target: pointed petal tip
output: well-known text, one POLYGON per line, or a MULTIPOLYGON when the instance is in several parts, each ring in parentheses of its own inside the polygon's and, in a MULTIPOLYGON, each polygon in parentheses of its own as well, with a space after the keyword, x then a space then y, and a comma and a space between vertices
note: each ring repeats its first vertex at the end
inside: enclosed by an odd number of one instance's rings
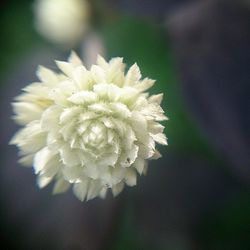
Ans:
POLYGON ((82 61, 78 55, 74 50, 71 50, 70 54, 68 58, 68 62, 74 65, 75 67, 78 66, 82 65, 82 61))
POLYGON ((13 136, 8 143, 8 145, 16 145, 15 138, 15 136, 13 136))

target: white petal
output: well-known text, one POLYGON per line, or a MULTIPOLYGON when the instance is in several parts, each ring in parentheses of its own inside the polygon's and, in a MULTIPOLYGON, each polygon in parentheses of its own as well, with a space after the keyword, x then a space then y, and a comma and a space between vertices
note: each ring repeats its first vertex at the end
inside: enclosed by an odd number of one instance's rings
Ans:
MULTIPOLYGON (((36 153, 34 159, 34 169, 36 174, 40 173, 38 172, 45 173, 45 175, 47 170, 51 175, 51 176, 55 174, 57 172, 59 165, 59 161, 57 157, 46 147, 44 147, 44 148, 36 153), (50 169, 52 172, 52 173, 49 171, 50 169)), ((47 175, 46 177, 48 177, 47 175)))
POLYGON ((148 105, 148 102, 146 98, 143 94, 140 94, 137 99, 136 99, 134 103, 133 108, 134 111, 139 111, 140 113, 142 109, 148 105))
POLYGON ((68 145, 65 144, 64 146, 60 148, 59 152, 60 152, 61 159, 63 163, 64 164, 70 166, 78 165, 81 164, 80 159, 78 153, 79 152, 75 149, 71 149, 68 145))
POLYGON ((115 84, 118 86, 122 87, 124 84, 125 77, 124 74, 125 65, 123 62, 123 58, 117 57, 110 60, 109 65, 109 67, 107 71, 107 81, 115 84))
POLYGON ((121 96, 122 92, 121 88, 113 84, 101 83, 99 84, 94 85, 93 89, 94 91, 100 98, 107 99, 112 102, 116 102, 119 98, 121 96))
POLYGON ((121 182, 117 184, 112 187, 112 190, 113 196, 116 196, 122 191, 124 187, 124 184, 125 183, 121 182))
POLYGON ((102 185, 103 185, 108 188, 109 187, 110 187, 114 184, 113 181, 112 170, 111 168, 107 168, 107 170, 100 176, 101 178, 102 185))
POLYGON ((152 137, 148 136, 147 139, 148 140, 144 142, 146 143, 138 143, 139 149, 138 155, 143 158, 146 159, 147 159, 153 156, 155 151, 155 143, 152 137))
POLYGON ((163 133, 164 129, 164 126, 159 123, 152 120, 151 120, 149 121, 148 122, 148 129, 150 133, 155 134, 159 133, 163 133))
POLYGON ((74 184, 73 189, 73 191, 76 196, 79 200, 84 201, 85 198, 88 190, 88 181, 82 181, 82 182, 74 184))
POLYGON ((101 161, 97 164, 99 165, 106 166, 114 166, 116 163, 118 159, 118 154, 114 153, 112 153, 110 154, 102 155, 101 161))
POLYGON ((162 157, 162 156, 158 150, 155 150, 155 151, 154 155, 149 159, 152 160, 150 159, 155 160, 156 160, 162 157))
POLYGON ((97 58, 97 64, 103 68, 103 69, 107 69, 107 68, 109 65, 106 61, 102 56, 98 55, 97 58))
POLYGON ((147 124, 146 120, 142 114, 139 113, 141 112, 134 111, 133 113, 132 111, 131 118, 131 123, 134 129, 135 130, 139 132, 139 131, 143 131, 143 134, 146 130, 147 132, 147 124))
MULTIPOLYGON (((44 173, 43 169, 49 161, 53 156, 51 156, 51 155, 47 153, 47 148, 45 148, 36 153, 34 159, 34 163, 33 167, 35 171, 35 174, 37 174, 43 171, 43 173, 44 173)), ((47 175, 46 177, 48 177, 47 175)))
POLYGON ((39 66, 37 70, 37 73, 36 73, 39 79, 43 82, 50 83, 54 83, 58 82, 58 79, 56 73, 49 69, 43 66, 39 66))
POLYGON ((51 89, 49 93, 49 97, 53 100, 55 104, 59 105, 64 107, 69 105, 71 103, 66 99, 69 97, 73 94, 77 92, 78 90, 76 84, 71 80, 67 79, 65 80, 60 82, 56 87, 51 89))
POLYGON ((26 167, 31 167, 33 164, 34 154, 30 154, 25 156, 24 156, 19 159, 18 162, 22 165, 26 167))
POLYGON ((74 120, 71 121, 63 125, 59 131, 65 141, 69 142, 69 140, 73 139, 76 135, 76 121, 74 120))
POLYGON ((167 145, 167 138, 166 138, 165 134, 161 133, 155 134, 151 134, 150 132, 151 137, 158 143, 163 145, 167 145))
POLYGON ((106 76, 105 72, 100 66, 94 65, 91 67, 91 71, 90 69, 93 78, 96 83, 101 83, 106 81, 106 76))
POLYGON ((100 116, 100 115, 95 113, 91 111, 87 111, 85 112, 80 114, 79 118, 79 122, 86 122, 86 121, 94 119, 100 116))
POLYGON ((133 164, 135 160, 136 159, 138 154, 139 148, 137 145, 134 144, 133 143, 131 148, 126 150, 126 154, 125 152, 123 157, 122 155, 122 158, 125 157, 125 159, 122 159, 121 166, 124 167, 128 167, 132 165, 130 164, 133 164))
POLYGON ((88 108, 91 112, 92 111, 101 113, 105 113, 109 114, 112 113, 112 112, 108 106, 107 104, 103 103, 96 103, 89 105, 88 108))
POLYGON ((117 102, 115 103, 111 103, 110 105, 111 109, 116 113, 113 115, 117 115, 118 117, 125 118, 129 118, 131 116, 131 112, 130 111, 127 107, 127 106, 121 103, 117 102))
POLYGON ((81 104, 96 102, 97 101, 97 97, 96 93, 95 93, 91 91, 81 91, 77 93, 76 93, 67 99, 73 103, 78 105, 81 104))
POLYGON ((124 71, 118 70, 113 73, 108 75, 107 80, 109 82, 111 82, 120 87, 124 86, 125 77, 124 75, 124 71))
POLYGON ((122 90, 121 97, 120 95, 119 101, 127 105, 128 106, 133 105, 137 99, 139 95, 139 93, 136 89, 129 87, 124 87, 122 90))
POLYGON ((46 85, 41 83, 42 82, 35 82, 31 84, 30 84, 24 88, 23 87, 23 91, 28 92, 23 94, 22 94, 14 99, 16 100, 19 101, 33 101, 38 102, 38 103, 42 101, 45 102, 49 102, 48 97, 48 93, 49 89, 46 85), (44 99, 45 100, 40 100, 40 99, 44 99))
POLYGON ((95 180, 98 179, 100 171, 99 172, 98 166, 94 163, 87 163, 85 166, 83 171, 87 177, 91 178, 95 180))
POLYGON ((122 182, 124 178, 127 170, 127 168, 121 168, 120 166, 116 166, 116 167, 111 169, 112 177, 112 184, 115 185, 121 182, 121 180, 122 182))
POLYGON ((107 190, 107 188, 102 188, 99 194, 99 197, 103 199, 106 198, 107 190))
MULTIPOLYGON (((36 134, 31 134, 27 136, 19 146, 20 150, 27 154, 30 153, 34 153, 38 151, 46 145, 46 133, 42 132, 40 132, 36 134)), ((28 131, 28 128, 27 129, 28 131)))
POLYGON ((143 171, 145 164, 145 160, 140 157, 138 157, 133 164, 133 168, 134 166, 140 175, 144 172, 143 171))
POLYGON ((98 136, 106 132, 105 128, 102 123, 97 122, 95 123, 93 122, 91 126, 91 131, 98 136))
POLYGON ((57 180, 53 188, 53 194, 57 194, 62 193, 66 191, 67 191, 70 186, 70 183, 61 178, 58 180, 57 180))
POLYGON ((15 121, 19 124, 23 125, 34 120, 40 119, 43 109, 39 106, 33 103, 25 102, 15 102, 17 103, 12 103, 13 109, 16 114, 16 116, 14 116, 15 121))
POLYGON ((72 65, 76 67, 77 66, 82 65, 82 61, 81 60, 78 56, 74 51, 72 51, 68 59, 68 62, 72 64, 72 65))
POLYGON ((73 72, 73 79, 76 83, 76 84, 80 90, 88 90, 91 85, 92 85, 93 81, 91 74, 89 71, 87 71, 85 67, 81 65, 81 66, 76 67, 73 72))
POLYGON ((154 95, 153 95, 148 99, 149 103, 156 103, 160 105, 162 101, 163 97, 163 93, 160 94, 154 95))
POLYGON ((108 144, 111 144, 112 143, 115 136, 114 132, 113 131, 109 129, 108 131, 107 129, 107 140, 108 144))
POLYGON ((80 182, 81 178, 83 174, 83 167, 78 165, 76 166, 71 166, 73 167, 65 166, 64 165, 62 172, 64 177, 67 181, 71 183, 75 183, 80 182))
POLYGON ((101 120, 106 127, 109 128, 114 128, 115 126, 114 122, 113 124, 113 119, 108 118, 106 117, 102 117, 101 120))
POLYGON ((81 135, 82 134, 88 129, 90 124, 91 124, 91 121, 89 120, 84 121, 83 119, 84 122, 80 124, 80 125, 77 129, 78 133, 81 135))
POLYGON ((38 151, 43 147, 46 145, 46 133, 41 130, 39 122, 35 121, 34 121, 30 123, 25 127, 17 132, 12 139, 11 138, 10 144, 16 144, 25 154, 34 153, 38 151))
POLYGON ((81 108, 77 106, 72 106, 74 107, 64 109, 61 115, 60 116, 60 124, 69 123, 67 122, 72 121, 72 119, 77 118, 78 114, 83 110, 81 108))
POLYGON ((54 178, 48 177, 46 177, 42 175, 40 176, 38 176, 37 179, 37 184, 39 188, 43 188, 49 184, 52 180, 54 178))
POLYGON ((136 172, 132 169, 128 168, 126 172, 125 180, 127 185, 131 186, 135 186, 136 184, 136 172))
POLYGON ((49 107, 43 114, 41 118, 41 128, 46 131, 50 131, 55 130, 53 131, 58 131, 60 127, 59 126, 59 117, 62 111, 63 111, 61 107, 56 105, 49 107))
POLYGON ((70 77, 72 77, 73 76, 74 66, 70 63, 62 61, 57 61, 57 60, 55 61, 59 69, 66 75, 70 77))
POLYGON ((100 191, 101 191, 102 187, 99 181, 91 181, 89 185, 87 197, 87 201, 88 200, 92 199, 99 195, 100 191))
POLYGON ((151 103, 145 107, 143 107, 142 111, 141 109, 141 113, 149 120, 161 121, 168 120, 168 118, 164 115, 164 111, 163 110, 158 104, 154 103, 151 103))
POLYGON ((116 58, 112 58, 109 62, 110 69, 112 69, 112 71, 120 70, 124 70, 125 68, 125 64, 123 62, 123 58, 121 57, 114 57, 116 58))
POLYGON ((132 112, 132 117, 131 115, 130 123, 137 139, 140 142, 146 146, 148 144, 149 136, 147 126, 147 122, 144 116, 139 113, 141 112, 132 112))
POLYGON ((148 78, 146 78, 144 79, 134 86, 138 91, 143 92, 147 90, 153 86, 155 82, 156 81, 148 78))
POLYGON ((134 85, 140 80, 141 76, 140 70, 137 64, 136 63, 132 65, 129 69, 126 75, 125 80, 125 84, 123 85, 128 86, 132 86, 134 85))

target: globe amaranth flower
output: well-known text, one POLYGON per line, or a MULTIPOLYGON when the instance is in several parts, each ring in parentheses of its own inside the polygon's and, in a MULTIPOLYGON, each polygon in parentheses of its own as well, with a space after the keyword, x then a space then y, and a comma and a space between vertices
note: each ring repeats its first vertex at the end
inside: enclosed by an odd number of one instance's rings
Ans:
POLYGON ((122 58, 117 57, 107 62, 101 57, 97 57, 97 64, 91 66, 90 70, 86 69, 76 54, 72 52, 67 62, 55 61, 62 73, 56 73, 44 67, 40 66, 37 72, 40 82, 33 83, 24 88, 24 93, 16 97, 13 105, 15 122, 25 127, 18 131, 10 143, 17 145, 20 150, 20 164, 33 167, 37 176, 37 183, 41 189, 54 179, 54 193, 65 192, 72 184, 74 194, 81 200, 88 200, 98 196, 105 197, 107 190, 111 189, 113 194, 117 195, 123 189, 125 184, 132 186, 136 185, 137 174, 147 173, 147 160, 156 159, 161 156, 155 147, 156 143, 167 145, 166 137, 163 133, 164 127, 159 122, 167 119, 160 105, 163 95, 159 94, 150 96, 146 91, 155 83, 149 78, 141 79, 141 73, 136 63, 125 74, 125 65, 122 58))
POLYGON ((89 4, 87 0, 37 0, 34 5, 35 22, 35 26, 38 32, 42 34, 46 38, 55 43, 70 48, 76 45, 76 43, 80 41, 82 37, 88 28, 90 12, 89 4))

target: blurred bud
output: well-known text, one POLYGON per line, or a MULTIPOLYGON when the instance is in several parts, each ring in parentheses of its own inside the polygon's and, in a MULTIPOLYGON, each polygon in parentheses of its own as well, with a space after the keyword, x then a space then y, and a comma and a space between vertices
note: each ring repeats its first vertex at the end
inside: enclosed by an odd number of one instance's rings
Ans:
POLYGON ((34 6, 35 22, 35 26, 38 32, 52 42, 61 45, 65 47, 70 48, 74 47, 81 39, 86 31, 88 27, 89 15, 90 10, 88 1, 84 0, 37 0, 34 6))

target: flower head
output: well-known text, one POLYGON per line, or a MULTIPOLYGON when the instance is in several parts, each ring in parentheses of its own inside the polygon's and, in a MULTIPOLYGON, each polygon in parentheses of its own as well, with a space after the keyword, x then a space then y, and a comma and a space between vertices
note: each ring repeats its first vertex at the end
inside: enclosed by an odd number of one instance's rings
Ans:
POLYGON ((35 25, 39 33, 40 33, 48 39, 54 43, 68 47, 73 47, 80 40, 87 29, 88 25, 89 17, 89 4, 87 0, 37 0, 34 5, 35 21, 35 25))
POLYGON ((74 193, 80 200, 89 199, 99 196, 104 197, 109 187, 116 196, 123 188, 125 184, 132 186, 136 185, 137 174, 145 173, 147 168, 147 160, 160 158, 160 154, 155 147, 155 143, 166 145, 167 141, 163 131, 164 127, 158 122, 167 119, 160 105, 163 95, 159 94, 150 96, 146 91, 155 83, 149 78, 141 79, 141 73, 136 63, 125 74, 125 65, 122 58, 114 58, 108 62, 99 56, 96 63, 88 71, 73 51, 69 58, 68 62, 55 61, 62 73, 56 73, 44 67, 40 66, 37 72, 40 82, 33 83, 24 88, 24 93, 16 97, 13 107, 15 113, 14 120, 25 128, 20 129, 12 139, 11 144, 17 145, 20 150, 20 164, 34 167, 40 189, 55 179, 54 194, 66 191, 72 183, 74 193))

